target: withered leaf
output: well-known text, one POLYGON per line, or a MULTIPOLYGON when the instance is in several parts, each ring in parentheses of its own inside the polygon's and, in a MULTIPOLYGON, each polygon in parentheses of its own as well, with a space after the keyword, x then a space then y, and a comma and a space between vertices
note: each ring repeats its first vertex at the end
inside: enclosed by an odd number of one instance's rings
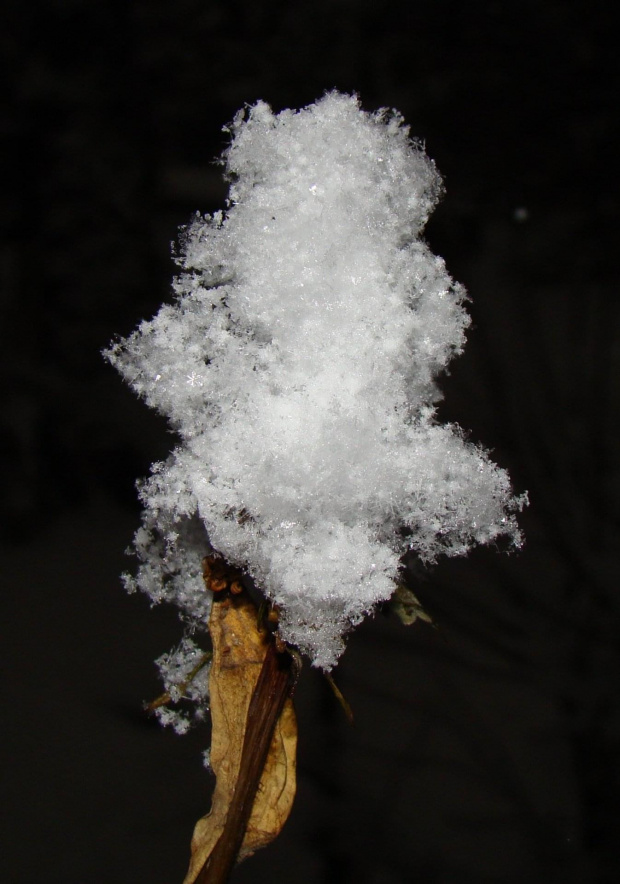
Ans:
POLYGON ((419 620, 432 624, 432 618, 426 613, 417 597, 411 589, 401 583, 398 583, 391 601, 392 608, 404 625, 410 625, 419 620))
MULTIPOLYGON (((210 695, 212 726, 211 762, 216 779, 211 811, 196 824, 192 840, 190 865, 184 884, 208 879, 201 871, 213 853, 224 832, 229 814, 237 814, 239 779, 242 760, 246 768, 257 762, 248 759, 248 742, 255 742, 253 728, 264 728, 263 722, 256 723, 257 713, 254 709, 248 714, 259 676, 264 681, 268 674, 271 657, 275 658, 273 640, 263 629, 259 629, 257 609, 246 592, 214 600, 209 626, 213 647, 213 657, 210 678, 210 695)), ((290 812, 296 789, 296 760, 297 726, 292 702, 289 695, 277 719, 237 858, 243 859, 267 844, 279 834, 290 812)))

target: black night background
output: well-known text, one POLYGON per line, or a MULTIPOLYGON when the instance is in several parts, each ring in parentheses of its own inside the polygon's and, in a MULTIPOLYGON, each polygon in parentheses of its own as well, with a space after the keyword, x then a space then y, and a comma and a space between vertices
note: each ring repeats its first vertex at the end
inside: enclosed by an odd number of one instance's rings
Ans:
POLYGON ((242 105, 264 98, 276 111, 304 106, 330 89, 359 93, 364 109, 398 108, 445 178, 446 195, 427 226, 426 239, 470 293, 472 322, 466 350, 445 380, 441 417, 460 422, 531 497, 521 521, 527 545, 518 555, 482 548, 466 559, 443 562, 419 579, 419 595, 436 624, 405 627, 381 612, 354 633, 335 677, 356 712, 350 728, 323 679, 307 666, 296 694, 300 727, 298 795, 291 818, 277 842, 239 867, 233 881, 311 884, 595 884, 620 880, 620 682, 619 499, 620 369, 617 155, 618 58, 610 3, 557 0, 468 2, 375 0, 125 0, 7 1, 0 30, 4 71, 0 377, 3 673, 2 757, 5 764, 0 877, 9 884, 181 884, 194 822, 207 811, 212 780, 201 764, 209 726, 179 738, 145 716, 141 705, 160 691, 153 660, 182 636, 176 613, 122 592, 119 577, 140 512, 133 483, 175 444, 163 420, 137 399, 99 354, 115 335, 125 335, 170 297, 170 243, 194 212, 223 209, 227 189, 215 160, 227 143, 222 128, 242 105))

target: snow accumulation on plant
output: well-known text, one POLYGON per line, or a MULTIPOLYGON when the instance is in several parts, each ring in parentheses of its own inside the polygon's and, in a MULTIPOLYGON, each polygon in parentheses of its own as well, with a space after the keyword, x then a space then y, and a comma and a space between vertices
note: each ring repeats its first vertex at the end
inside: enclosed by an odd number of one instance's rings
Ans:
POLYGON ((224 160, 231 185, 227 211, 196 218, 182 232, 175 300, 106 355, 147 403, 168 417, 181 441, 140 488, 145 513, 134 543, 141 565, 128 585, 179 605, 192 625, 205 627, 210 601, 201 577, 201 559, 213 549, 246 571, 266 596, 281 608, 280 634, 327 671, 343 652, 345 633, 394 591, 402 555, 410 549, 427 564, 441 554, 458 555, 505 534, 517 547, 522 542, 515 517, 525 498, 513 496, 508 475, 481 448, 465 440, 459 426, 438 424, 433 406, 440 397, 435 379, 463 347, 467 319, 464 289, 449 278, 442 259, 432 254, 419 236, 441 192, 441 180, 433 164, 396 112, 365 113, 356 97, 332 92, 307 108, 274 113, 263 101, 235 116, 224 160))

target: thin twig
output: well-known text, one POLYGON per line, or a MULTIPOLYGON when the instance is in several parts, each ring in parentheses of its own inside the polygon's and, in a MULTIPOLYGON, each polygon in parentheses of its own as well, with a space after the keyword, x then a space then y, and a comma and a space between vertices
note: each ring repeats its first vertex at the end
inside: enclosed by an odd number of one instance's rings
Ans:
MULTIPOLYGON (((186 679, 177 686, 178 693, 180 699, 184 696, 187 689, 202 668, 210 662, 213 656, 211 650, 204 653, 198 662, 189 673, 186 679)), ((164 705, 174 701, 170 692, 166 691, 155 699, 144 706, 146 712, 152 712, 164 705)))
POLYGON ((341 706, 350 725, 354 723, 354 717, 351 705, 349 703, 336 683, 330 672, 325 672, 324 675, 334 694, 341 706))

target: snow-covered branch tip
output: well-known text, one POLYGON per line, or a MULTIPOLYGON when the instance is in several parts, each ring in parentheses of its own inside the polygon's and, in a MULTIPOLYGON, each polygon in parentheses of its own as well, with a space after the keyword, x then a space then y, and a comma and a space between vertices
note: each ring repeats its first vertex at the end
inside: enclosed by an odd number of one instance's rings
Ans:
POLYGON ((141 562, 136 578, 129 580, 154 598, 175 601, 195 623, 205 624, 209 601, 202 585, 201 560, 212 549, 246 570, 268 598, 280 607, 280 635, 310 657, 315 665, 329 671, 343 650, 345 633, 394 592, 401 556, 410 549, 424 562, 432 562, 441 554, 460 555, 503 534, 517 547, 522 541, 515 517, 526 498, 513 496, 508 475, 454 425, 439 424, 433 408, 440 396, 435 379, 462 348, 469 319, 464 307, 465 293, 419 236, 441 192, 441 180, 433 164, 396 112, 365 113, 356 97, 332 92, 303 110, 274 113, 263 101, 238 114, 229 128, 231 142, 223 157, 231 184, 228 211, 196 218, 182 231, 174 301, 106 355, 147 403, 168 416, 181 441, 165 463, 156 465, 141 490, 145 518, 134 543, 141 562))

